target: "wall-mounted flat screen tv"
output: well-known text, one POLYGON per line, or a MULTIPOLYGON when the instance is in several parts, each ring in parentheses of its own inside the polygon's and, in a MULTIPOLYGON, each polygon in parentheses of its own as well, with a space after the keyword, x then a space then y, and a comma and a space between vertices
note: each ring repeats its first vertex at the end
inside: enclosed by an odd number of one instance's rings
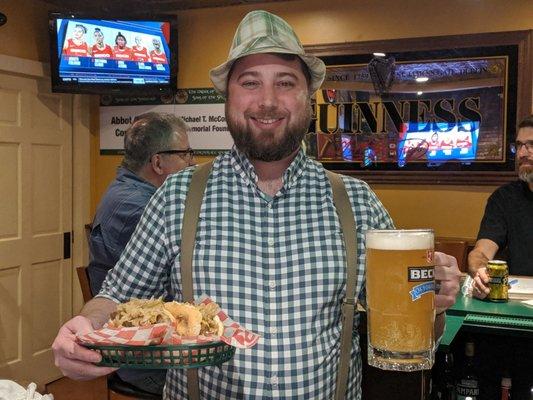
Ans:
POLYGON ((398 161, 400 165, 405 164, 409 160, 426 160, 437 165, 449 161, 454 161, 468 164, 476 160, 476 155, 479 132, 479 121, 461 121, 454 123, 437 122, 433 123, 409 123, 403 124, 403 128, 399 135, 400 139, 398 143, 398 161))
POLYGON ((51 63, 52 91, 59 92, 103 94, 162 94, 173 92, 177 86, 177 28, 175 18, 167 16, 159 17, 104 19, 66 14, 51 13, 49 23, 51 55, 51 63))

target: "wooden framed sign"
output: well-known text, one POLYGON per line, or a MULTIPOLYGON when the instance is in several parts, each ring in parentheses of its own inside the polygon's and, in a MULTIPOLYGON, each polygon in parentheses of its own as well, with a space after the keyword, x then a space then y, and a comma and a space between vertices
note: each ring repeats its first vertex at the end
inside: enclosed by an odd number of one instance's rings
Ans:
POLYGON ((514 157, 510 144, 514 141, 517 122, 531 112, 532 75, 531 56, 531 31, 498 33, 338 44, 334 45, 308 46, 307 51, 321 57, 327 65, 326 78, 321 90, 317 91, 313 103, 314 117, 305 141, 307 153, 331 169, 341 173, 360 177, 368 182, 429 184, 434 183, 496 185, 516 178, 514 157))

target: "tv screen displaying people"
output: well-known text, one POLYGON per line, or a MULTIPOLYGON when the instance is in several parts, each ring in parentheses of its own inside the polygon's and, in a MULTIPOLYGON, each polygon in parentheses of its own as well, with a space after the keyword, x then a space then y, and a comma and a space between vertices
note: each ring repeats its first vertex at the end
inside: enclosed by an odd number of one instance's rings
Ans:
POLYGON ((140 85, 169 83, 171 74, 169 62, 170 58, 170 23, 163 21, 131 21, 58 18, 56 22, 59 78, 65 82, 109 84, 125 84, 140 85))
POLYGON ((453 160, 463 162, 475 161, 479 129, 479 121, 459 121, 452 124, 444 122, 426 123, 405 123, 398 142, 398 161, 403 162, 421 160, 438 163, 453 160))

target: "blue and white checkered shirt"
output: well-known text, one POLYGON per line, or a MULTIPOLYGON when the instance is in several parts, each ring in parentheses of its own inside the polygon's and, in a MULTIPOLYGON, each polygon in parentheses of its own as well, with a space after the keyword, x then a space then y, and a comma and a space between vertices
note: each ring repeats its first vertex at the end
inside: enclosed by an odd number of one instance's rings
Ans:
MULTIPOLYGON (((256 184, 258 179, 251 162, 234 148, 215 160, 200 213, 193 261, 195 297, 205 293, 215 300, 238 323, 262 336, 258 344, 251 349, 237 350, 233 359, 221 366, 201 368, 199 372, 200 390, 203 399, 333 399, 340 349, 341 322, 341 303, 345 293, 345 256, 339 220, 333 204, 331 188, 322 165, 306 157, 301 151, 283 175, 283 188, 272 198, 263 194, 256 184)), ((185 200, 193 169, 188 169, 170 177, 151 199, 130 241, 116 266, 108 275, 100 295, 121 302, 134 298, 161 297, 169 278, 176 298, 181 299, 180 256, 181 226, 185 200)), ((387 212, 366 183, 353 178, 342 176, 351 200, 357 226, 359 281, 356 297, 364 298, 364 233, 368 228, 391 229, 393 224, 387 212)), ((354 329, 347 399, 360 399, 361 366, 358 335, 354 329)), ((164 399, 186 399, 186 375, 183 370, 171 369, 167 375, 164 399)))

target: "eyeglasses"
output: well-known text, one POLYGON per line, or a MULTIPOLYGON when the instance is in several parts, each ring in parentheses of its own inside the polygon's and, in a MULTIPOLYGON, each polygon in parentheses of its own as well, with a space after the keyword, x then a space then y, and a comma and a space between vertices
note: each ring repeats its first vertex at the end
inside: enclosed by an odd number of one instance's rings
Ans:
POLYGON ((516 141, 515 143, 511 143, 510 146, 511 152, 514 154, 518 153, 522 147, 525 147, 526 151, 530 153, 533 153, 533 140, 528 140, 524 142, 516 141))
POLYGON ((166 150, 160 151, 154 154, 173 154, 184 155, 184 159, 189 160, 193 158, 194 157, 194 153, 193 149, 189 148, 188 149, 182 150, 166 150))

